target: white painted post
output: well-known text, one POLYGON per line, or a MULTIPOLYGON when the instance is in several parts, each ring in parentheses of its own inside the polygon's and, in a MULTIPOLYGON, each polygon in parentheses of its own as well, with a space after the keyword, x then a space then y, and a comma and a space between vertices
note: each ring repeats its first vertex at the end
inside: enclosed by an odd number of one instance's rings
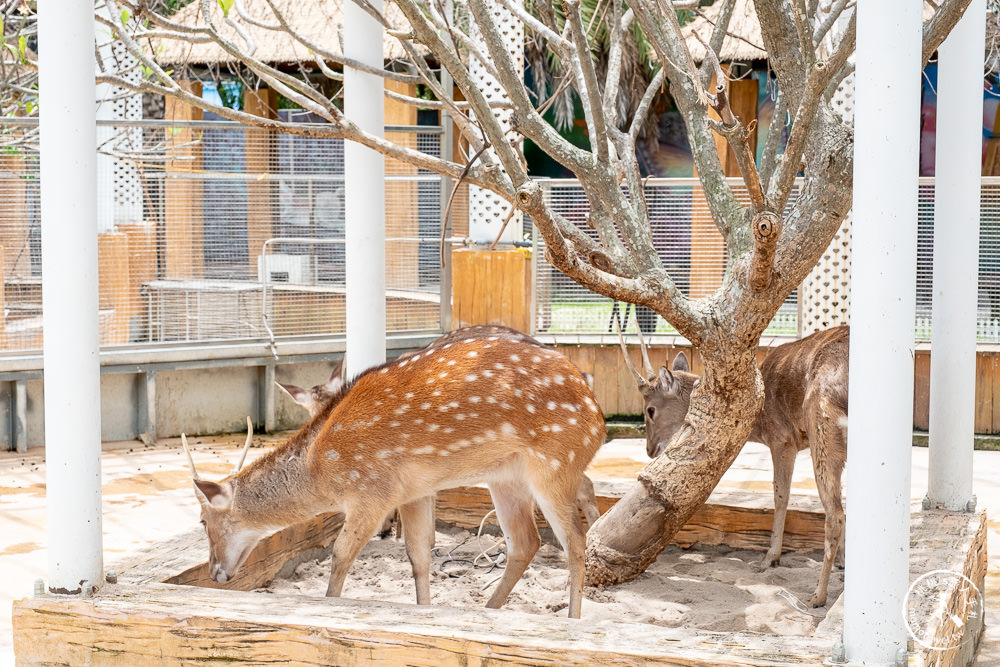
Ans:
POLYGON ((935 213, 929 459, 927 506, 962 511, 972 499, 973 449, 975 401, 976 322, 982 145, 983 77, 979 65, 983 57, 981 44, 985 38, 985 0, 973 0, 962 19, 938 50, 935 213))
POLYGON ((102 580, 101 454, 96 193, 96 141, 93 4, 41 2, 38 9, 39 41, 56 47, 39 49, 40 129, 40 178, 41 192, 44 352, 44 397, 48 525, 49 591, 71 593, 81 590, 83 581, 96 585, 102 580))
MULTIPOLYGON (((346 289, 347 342, 346 359, 348 376, 352 377, 369 367, 382 363, 386 358, 385 267, 385 211, 384 160, 381 154, 354 142, 346 141, 345 145, 346 289)), ((382 136, 384 129, 383 78, 345 66, 344 76, 346 117, 370 134, 382 136)), ((383 29, 375 20, 353 2, 346 2, 343 37, 345 56, 381 69, 383 65, 383 29)), ((372 0, 372 5, 378 9, 382 8, 382 0, 372 0)))
POLYGON ((921 3, 859 0, 857 10, 853 259, 848 450, 846 486, 849 497, 846 542, 844 641, 849 663, 863 665, 892 664, 898 650, 906 647, 907 635, 901 611, 908 584, 915 293, 920 93, 921 3))

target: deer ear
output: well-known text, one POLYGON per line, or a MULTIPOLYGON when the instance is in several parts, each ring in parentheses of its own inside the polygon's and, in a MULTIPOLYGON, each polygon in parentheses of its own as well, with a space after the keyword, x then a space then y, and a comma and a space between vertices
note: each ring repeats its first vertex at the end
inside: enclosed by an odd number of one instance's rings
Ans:
POLYGON ((308 395, 306 391, 298 386, 276 382, 276 384, 286 392, 296 403, 303 404, 308 400, 308 395))
POLYGON ((658 373, 657 384, 659 388, 670 393, 674 393, 676 385, 675 379, 670 370, 668 370, 665 366, 661 366, 658 373))
POLYGON ((673 371, 690 372, 690 366, 686 354, 680 351, 674 359, 672 367, 673 371))
POLYGON ((231 494, 228 486, 214 482, 202 480, 194 480, 197 495, 202 504, 206 504, 211 506, 216 509, 227 509, 231 503, 231 494))

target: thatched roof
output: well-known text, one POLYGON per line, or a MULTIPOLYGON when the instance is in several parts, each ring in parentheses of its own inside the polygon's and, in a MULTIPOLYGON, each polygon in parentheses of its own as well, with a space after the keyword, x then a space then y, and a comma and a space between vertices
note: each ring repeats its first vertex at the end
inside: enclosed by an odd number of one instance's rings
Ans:
MULTIPOLYGON (((343 2, 351 0, 275 0, 274 4, 291 25, 309 40, 336 55, 343 55, 341 33, 344 22, 343 2)), ((234 5, 228 17, 250 36, 256 48, 253 57, 266 63, 314 63, 317 56, 285 32, 257 25, 242 18, 234 5)), ((157 44, 157 61, 163 64, 206 64, 233 63, 238 60, 214 43, 194 44, 178 39, 160 39, 157 44)), ((265 0, 243 0, 245 14, 261 25, 278 27, 278 23, 265 0)), ((235 29, 225 21, 218 2, 209 2, 212 9, 212 23, 222 35, 243 49, 247 46, 235 29)), ((190 3, 170 19, 175 22, 192 27, 205 25, 201 12, 201 2, 190 3)), ((405 52, 394 37, 385 35, 383 53, 387 60, 405 57, 405 52)), ((386 3, 384 11, 388 19, 395 27, 406 29, 409 25, 394 4, 386 3)))
MULTIPOLYGON (((766 53, 763 49, 763 39, 753 0, 737 0, 728 28, 728 34, 723 43, 719 56, 722 61, 746 61, 766 59, 766 53)), ((691 22, 681 28, 688 47, 695 61, 700 63, 705 57, 705 48, 695 36, 696 32, 707 45, 710 40, 714 27, 724 3, 716 2, 711 6, 702 8, 702 12, 708 20, 699 15, 691 22)))

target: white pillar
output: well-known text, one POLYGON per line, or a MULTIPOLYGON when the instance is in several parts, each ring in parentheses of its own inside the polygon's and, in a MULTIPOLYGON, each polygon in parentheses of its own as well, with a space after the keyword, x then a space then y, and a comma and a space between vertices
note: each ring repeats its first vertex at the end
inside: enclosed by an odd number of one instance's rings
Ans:
MULTIPOLYGON (((384 159, 381 154, 359 144, 347 140, 345 148, 346 305, 347 327, 347 374, 352 377, 369 367, 385 361, 386 312, 385 307, 385 197, 384 159)), ((383 78, 344 67, 345 115, 358 126, 371 134, 382 136, 384 129, 383 78)), ((383 65, 383 30, 375 20, 353 2, 346 2, 343 35, 345 56, 381 69, 383 65)), ((371 0, 374 7, 381 10, 382 0, 371 0)))
POLYGON ((964 16, 938 50, 935 215, 928 493, 929 506, 963 511, 972 497, 975 390, 977 281, 982 147, 983 78, 979 64, 983 57, 981 44, 985 38, 985 0, 972 0, 964 16))
POLYGON ((49 573, 50 592, 79 592, 82 580, 98 585, 102 578, 101 458, 95 153, 96 154, 93 3, 40 2, 39 7, 39 42, 56 47, 39 49, 40 131, 44 353, 44 395, 49 573))
POLYGON ((855 135, 852 320, 847 473, 848 515, 846 530, 844 642, 849 662, 864 665, 892 664, 898 649, 906 647, 907 634, 901 612, 908 584, 915 295, 920 89, 921 3, 858 0, 855 135))

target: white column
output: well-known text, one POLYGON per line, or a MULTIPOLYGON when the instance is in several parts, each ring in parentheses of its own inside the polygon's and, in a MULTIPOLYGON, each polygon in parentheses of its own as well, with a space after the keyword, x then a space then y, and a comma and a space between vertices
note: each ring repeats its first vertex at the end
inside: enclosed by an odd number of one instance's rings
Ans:
POLYGON ((102 578, 101 458, 95 157, 96 152, 93 3, 40 2, 39 7, 39 41, 56 47, 39 50, 40 132, 44 353, 44 396, 49 574, 50 592, 79 592, 82 580, 98 585, 102 578))
POLYGON ((921 3, 858 0, 855 129, 853 276, 847 476, 848 511, 846 542, 844 641, 850 663, 864 665, 892 664, 898 649, 906 647, 907 635, 901 611, 908 584, 915 295, 920 87, 921 3))
MULTIPOLYGON (((97 231, 103 233, 113 231, 115 222, 114 209, 114 181, 115 159, 108 154, 96 154, 97 218, 97 231)), ((97 120, 106 121, 115 121, 115 106, 114 97, 117 91, 109 84, 100 83, 96 87, 96 98, 97 102, 96 115, 97 120)), ((98 53, 106 68, 113 68, 114 61, 110 39, 110 30, 103 25, 95 21, 95 30, 97 35, 98 53)), ((97 130, 101 142, 106 141, 115 128, 105 126, 97 130)), ((96 10, 107 16, 108 12, 106 7, 100 7, 96 10)), ((95 63, 97 73, 101 71, 100 63, 95 63)))
POLYGON ((964 16, 938 50, 935 210, 929 464, 927 500, 930 506, 962 511, 972 498, 973 450, 975 397, 976 321, 982 140, 983 78, 979 64, 983 56, 980 44, 985 38, 985 0, 972 0, 964 16))
MULTIPOLYGON (((347 374, 352 377, 369 367, 385 361, 386 314, 385 309, 385 201, 384 159, 381 154, 348 140, 345 144, 345 185, 347 360, 347 374)), ((384 130, 383 79, 345 66, 345 115, 367 133, 383 136, 384 130)), ((343 35, 345 56, 379 68, 383 68, 383 31, 380 25, 353 2, 346 2, 343 35)), ((383 0, 371 0, 374 7, 381 9, 383 0)))

